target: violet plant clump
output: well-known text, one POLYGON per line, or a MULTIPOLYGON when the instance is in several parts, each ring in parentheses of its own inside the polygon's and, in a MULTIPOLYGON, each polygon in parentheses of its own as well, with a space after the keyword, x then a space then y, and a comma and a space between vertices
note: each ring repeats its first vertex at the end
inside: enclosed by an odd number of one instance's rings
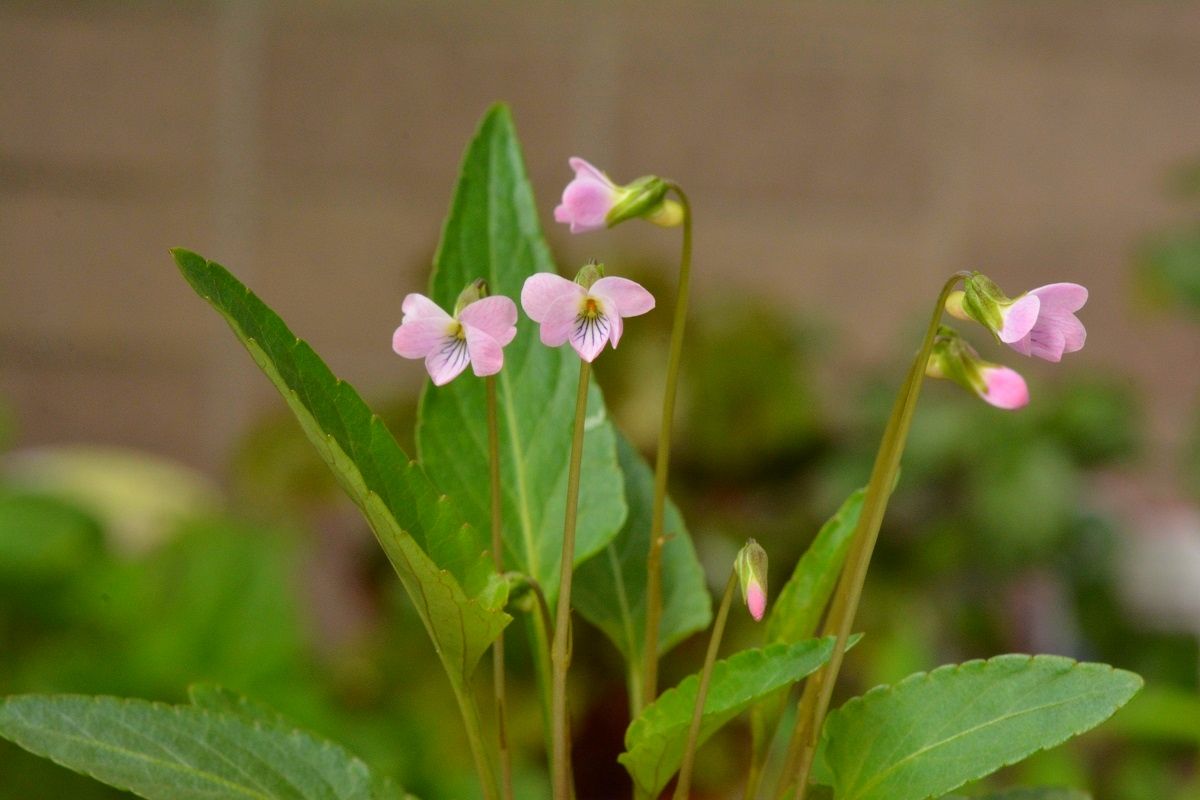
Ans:
MULTIPOLYGON (((451 688, 483 798, 517 797, 504 646, 507 634, 524 632, 537 685, 549 779, 537 796, 570 800, 587 788, 574 785, 570 666, 574 640, 592 632, 574 623, 581 616, 610 638, 623 660, 631 711, 621 756, 636 798, 659 798, 673 780, 675 800, 689 798, 698 751, 718 730, 745 711, 752 717, 743 797, 805 798, 815 787, 838 800, 923 800, 937 797, 1102 723, 1140 689, 1141 679, 1130 672, 1053 656, 1008 655, 934 668, 831 708, 834 689, 853 635, 859 602, 925 377, 949 379, 996 408, 1014 412, 1031 402, 1027 383, 1014 369, 985 360, 942 316, 974 320, 1016 352, 1054 362, 1082 347, 1087 333, 1077 315, 1088 295, 1077 283, 1050 284, 1011 299, 979 272, 950 275, 934 299, 932 316, 899 391, 869 478, 834 514, 768 605, 767 550, 750 537, 730 565, 716 610, 684 521, 667 496, 675 397, 683 358, 692 258, 692 203, 677 182, 651 175, 622 186, 579 157, 553 218, 575 233, 597 232, 634 218, 681 229, 679 278, 674 292, 658 442, 652 470, 609 421, 590 364, 624 337, 626 320, 659 310, 648 290, 592 261, 570 279, 559 275, 536 221, 546 210, 535 205, 509 111, 498 105, 487 114, 467 153, 427 293, 408 293, 391 345, 400 357, 423 360, 428 375, 417 428, 419 461, 408 457, 373 411, 271 309, 223 267, 187 250, 172 251, 184 279, 227 321, 366 518, 422 621, 451 688), (694 672, 660 693, 658 659, 680 640, 708 629, 708 650, 694 672), (735 591, 739 590, 761 643, 718 658, 735 591), (491 702, 481 703, 472 678, 491 651, 491 702)), ((149 798, 402 798, 408 795, 344 749, 234 695, 209 692, 182 706, 81 696, 23 695, 0 701, 0 736, 98 780, 149 798)))

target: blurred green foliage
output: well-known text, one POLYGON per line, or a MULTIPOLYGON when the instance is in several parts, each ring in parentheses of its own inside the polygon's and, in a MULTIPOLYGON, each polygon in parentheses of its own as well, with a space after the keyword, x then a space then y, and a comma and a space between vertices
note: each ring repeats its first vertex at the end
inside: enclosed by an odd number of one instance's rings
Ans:
MULTIPOLYGON (((141 550, 121 547, 117 519, 43 484, 34 489, 0 471, 0 693, 35 691, 107 693, 183 702, 188 683, 215 682, 263 701, 319 734, 335 739, 420 797, 472 797, 474 781, 450 692, 417 619, 369 534, 295 424, 280 410, 249 431, 231 458, 227 491, 178 515, 157 517, 160 529, 141 550)), ((1019 414, 995 410, 941 381, 926 385, 868 584, 858 627, 869 633, 847 662, 845 696, 941 663, 1016 651, 1043 651, 1110 663, 1144 674, 1148 687, 1110 727, 1034 758, 966 794, 1017 785, 1078 785, 1107 800, 1199 798, 1200 653, 1194 632, 1151 631, 1125 607, 1117 578, 1124 528, 1093 500, 1101 476, 1136 467, 1144 449, 1139 399, 1122 376, 1089 374, 1067 367, 1030 373, 1033 403, 1019 414)), ((697 311, 686 361, 673 487, 705 563, 726 566, 739 542, 752 535, 771 553, 772 585, 780 586, 826 517, 866 478, 907 356, 899 345, 896 359, 836 402, 822 391, 818 376, 833 368, 825 334, 756 304, 697 311)), ((616 762, 627 716, 619 656, 604 637, 581 626, 574 659, 580 799, 627 793, 628 779, 616 762)), ((599 366, 612 412, 636 444, 653 447, 660 387, 638 377, 656 373, 668 315, 645 320, 647 334, 622 342, 622 358, 599 366)), ((509 635, 511 732, 517 758, 518 796, 538 796, 544 769, 541 723, 523 635, 509 635)), ((107 798, 122 795, 0 742, 0 800, 34 797, 107 798)), ((749 736, 744 727, 731 726, 706 749, 697 776, 698 788, 719 797, 739 786, 749 736)), ((664 686, 697 669, 705 641, 695 636, 664 661, 664 686)), ((404 441, 412 435, 413 401, 407 398, 383 405, 388 426, 404 441)), ((727 651, 760 644, 761 629, 738 617, 727 632, 727 651)), ((1190 452, 1192 485, 1200 497, 1200 414, 1190 452)))

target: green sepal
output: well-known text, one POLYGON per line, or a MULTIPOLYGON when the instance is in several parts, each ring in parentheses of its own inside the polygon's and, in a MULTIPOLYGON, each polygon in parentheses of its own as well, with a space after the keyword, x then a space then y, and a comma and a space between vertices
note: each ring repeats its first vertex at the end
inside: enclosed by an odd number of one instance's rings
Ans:
POLYGON ((606 217, 606 224, 610 228, 626 220, 650 216, 660 209, 668 190, 668 185, 664 180, 656 176, 643 176, 620 188, 622 197, 610 210, 606 217))

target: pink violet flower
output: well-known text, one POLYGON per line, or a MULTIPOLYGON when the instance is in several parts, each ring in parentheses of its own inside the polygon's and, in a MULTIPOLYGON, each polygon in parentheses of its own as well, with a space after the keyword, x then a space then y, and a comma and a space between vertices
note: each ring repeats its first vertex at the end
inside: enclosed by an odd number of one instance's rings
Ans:
POLYGON ((1005 321, 1005 328, 999 334, 1002 341, 1024 355, 1037 357, 1052 362, 1059 362, 1064 354, 1078 351, 1085 345, 1086 329, 1075 314, 1088 300, 1088 291, 1084 286, 1073 283, 1056 283, 1033 289, 1014 303, 1005 321), (1024 302, 1027 310, 1018 313, 1016 308, 1024 302), (1029 306, 1033 308, 1034 314, 1027 313, 1029 306))
POLYGON ((393 335, 393 349, 400 356, 412 359, 422 358, 434 385, 441 386, 456 378, 470 364, 476 376, 495 375, 503 366, 503 349, 516 335, 517 310, 511 298, 500 296, 485 297, 463 305, 453 317, 425 295, 413 293, 406 296, 402 304, 402 322, 393 335))
POLYGON ((1014 370, 1002 366, 988 365, 981 368, 979 372, 984 384, 982 389, 976 389, 979 396, 988 403, 998 408, 1009 410, 1020 409, 1029 403, 1029 392, 1024 378, 1014 370))
POLYGON ((568 164, 575 172, 575 178, 565 187, 560 205, 555 208, 554 215, 557 222, 569 224, 571 233, 578 233, 604 229, 607 225, 607 216, 622 196, 622 190, 601 171, 582 158, 571 157, 568 164))
POLYGON ((526 280, 521 295, 521 303, 527 315, 540 325, 540 339, 547 346, 556 347, 569 342, 583 360, 591 363, 609 342, 616 349, 623 332, 623 318, 641 315, 654 308, 655 300, 649 292, 636 282, 621 277, 600 277, 587 287, 552 273, 537 273, 526 280))

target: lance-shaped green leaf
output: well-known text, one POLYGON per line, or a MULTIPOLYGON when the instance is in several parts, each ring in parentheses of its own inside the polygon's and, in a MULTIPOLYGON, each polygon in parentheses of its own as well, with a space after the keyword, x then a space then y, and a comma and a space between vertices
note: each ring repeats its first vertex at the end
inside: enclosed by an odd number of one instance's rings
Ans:
MULTIPOLYGON (((766 640, 768 644, 797 642, 815 635, 826 605, 836 585, 861 513, 866 489, 858 489, 847 498, 838 510, 822 527, 795 567, 791 576, 769 607, 766 625, 766 640)), ((756 764, 761 764, 783 711, 788 695, 785 689, 764 698, 751 712, 752 756, 756 764)))
MULTIPOLYGON (((522 316, 515 339, 504 350, 504 368, 496 375, 503 488, 505 565, 535 577, 549 596, 556 595, 560 565, 567 477, 580 359, 569 347, 551 349, 540 343, 537 326, 522 316)), ((508 108, 496 106, 487 114, 465 156, 459 182, 437 254, 431 284, 432 299, 450 309, 465 285, 481 277, 488 282, 491 294, 518 299, 526 278, 535 273, 556 270, 539 225, 537 210, 508 108)), ((467 519, 483 531, 490 525, 489 464, 484 381, 468 374, 443 387, 428 387, 422 398, 417 434, 419 458, 435 482, 459 502, 467 519)), ((614 432, 595 384, 589 394, 576 539, 576 564, 602 549, 620 529, 626 513, 614 432)))
POLYGON ((1102 664, 1080 663, 1063 657, 1007 655, 915 674, 892 686, 879 687, 850 701, 828 717, 823 732, 824 759, 838 800, 923 800, 941 795, 1045 748, 1052 747, 1103 722, 1138 691, 1143 682, 1138 675, 1102 664))
MULTIPOLYGON (((653 472, 628 441, 618 433, 617 447, 620 465, 625 481, 625 493, 629 514, 619 534, 601 551, 578 568, 574 579, 573 600, 578 612, 607 635, 639 675, 645 641, 645 606, 646 568, 653 497, 653 472)), ((711 621, 711 598, 705 583, 704 574, 678 508, 668 499, 664 516, 664 527, 669 537, 662 553, 663 606, 659 638, 659 654, 664 653, 691 633, 706 628, 711 621)))
POLYGON ((295 729, 196 708, 114 698, 67 695, 23 695, 0 701, 0 735, 36 754, 102 782, 152 800, 376 800, 376 782, 367 766, 337 745, 295 729))
POLYGON ((821 528, 808 549, 797 563, 791 576, 770 606, 766 626, 767 643, 794 642, 813 636, 839 577, 855 529, 861 512, 866 489, 858 489, 847 498, 838 510, 821 528))
MULTIPOLYGON (((703 714, 699 742, 703 743, 718 729, 763 696, 799 680, 816 670, 829 658, 834 639, 829 638, 743 651, 715 663, 703 714)), ((619 758, 641 790, 655 798, 680 766, 697 695, 700 675, 693 674, 662 694, 655 702, 646 707, 627 729, 625 740, 626 750, 619 758)))
POLYGON ((504 596, 495 594, 483 537, 463 519, 450 499, 439 492, 417 464, 409 459, 383 424, 349 384, 336 378, 308 345, 296 337, 276 314, 220 265, 185 250, 174 250, 175 259, 185 278, 224 318, 293 411, 304 432, 367 519, 417 609, 456 688, 463 687, 483 652, 511 619, 499 608, 504 596))

